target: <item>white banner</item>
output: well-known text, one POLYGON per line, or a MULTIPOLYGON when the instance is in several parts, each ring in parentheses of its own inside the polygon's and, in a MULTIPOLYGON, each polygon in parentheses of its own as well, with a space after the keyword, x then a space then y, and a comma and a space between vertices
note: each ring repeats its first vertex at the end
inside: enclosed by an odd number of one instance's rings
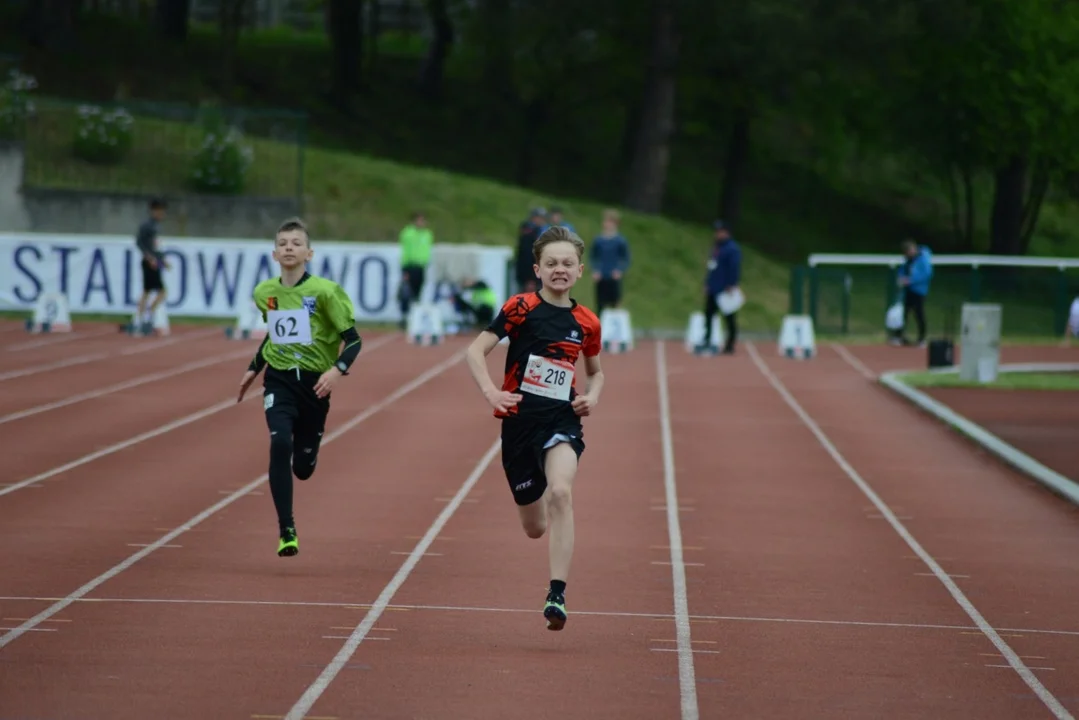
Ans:
MULTIPOLYGON (((0 233, 0 310, 31 310, 41 292, 58 291, 67 297, 71 313, 131 314, 142 291, 141 258, 133 237, 122 236, 33 233, 0 233)), ((160 245, 171 267, 163 273, 169 315, 235 318, 258 282, 279 275, 279 266, 272 259, 273 240, 255 240, 160 237, 160 245)), ((397 297, 401 277, 399 245, 388 243, 316 242, 309 272, 339 282, 353 301, 357 321, 396 321, 401 317, 397 297)), ((506 264, 512 253, 507 247, 436 245, 435 254, 470 254, 475 277, 484 280, 495 292, 500 304, 507 299, 506 264)), ((447 296, 448 288, 432 264, 428 269, 422 296, 427 303, 447 296)))

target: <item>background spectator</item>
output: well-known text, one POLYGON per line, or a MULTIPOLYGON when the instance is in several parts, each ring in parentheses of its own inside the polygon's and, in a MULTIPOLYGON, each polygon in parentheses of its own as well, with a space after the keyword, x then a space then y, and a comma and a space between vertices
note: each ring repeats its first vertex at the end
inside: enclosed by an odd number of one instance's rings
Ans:
POLYGON ((401 328, 406 327, 408 314, 413 300, 420 298, 425 280, 426 269, 429 265, 433 243, 433 233, 427 226, 424 214, 418 212, 413 214, 411 222, 402 229, 399 236, 399 242, 401 250, 402 281, 399 290, 399 301, 402 315, 400 323, 401 328))
POLYGON ((909 238, 902 243, 902 251, 907 260, 898 270, 898 284, 903 290, 904 312, 904 324, 893 344, 910 344, 905 335, 906 319, 913 311, 918 328, 918 338, 916 343, 920 348, 926 345, 926 324, 924 303, 930 287, 930 281, 933 273, 931 251, 926 246, 920 246, 909 238))
POLYGON ((519 227, 517 250, 515 261, 515 276, 518 293, 531 292, 538 290, 539 284, 533 268, 535 264, 533 252, 533 244, 541 233, 541 228, 546 228, 546 209, 539 207, 532 210, 529 218, 521 223, 519 227))
MULTIPOLYGON (((717 296, 723 293, 739 290, 741 263, 741 250, 721 220, 714 223, 714 243, 711 255, 707 266, 708 270, 705 283, 706 300, 704 313, 705 317, 704 341, 697 351, 708 352, 711 341, 712 322, 719 309, 717 296)), ((722 314, 726 330, 726 341, 723 350, 723 354, 733 354, 737 338, 737 311, 729 314, 722 314)))
POLYGON ((630 264, 630 251, 627 241, 619 232, 620 215, 615 209, 604 210, 601 235, 594 238, 590 252, 590 262, 593 269, 592 276, 596 284, 596 313, 601 314, 606 307, 619 308, 621 303, 623 277, 630 264))

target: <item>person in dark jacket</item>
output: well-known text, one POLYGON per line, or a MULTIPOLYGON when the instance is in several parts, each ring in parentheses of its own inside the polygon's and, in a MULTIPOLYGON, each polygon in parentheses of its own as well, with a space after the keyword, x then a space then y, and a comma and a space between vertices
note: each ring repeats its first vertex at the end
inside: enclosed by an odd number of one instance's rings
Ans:
MULTIPOLYGON (((708 352, 711 341, 712 320, 719 311, 717 295, 738 289, 741 269, 741 250, 722 221, 717 221, 713 224, 715 241, 707 266, 708 270, 705 282, 705 325, 703 342, 697 351, 708 352)), ((737 312, 722 315, 726 330, 726 342, 723 350, 723 354, 733 354, 737 338, 737 312)))
POLYGON ((623 278, 630 263, 630 250, 627 242, 618 230, 620 218, 617 210, 609 209, 603 213, 602 233, 593 240, 590 252, 590 262, 593 269, 592 276, 596 284, 596 314, 600 316, 606 307, 619 308, 621 303, 623 278))
POLYGON ((533 246, 541 231, 547 224, 547 214, 545 208, 537 207, 532 210, 529 219, 523 221, 519 227, 517 250, 515 260, 515 277, 517 284, 517 292, 521 293, 538 291, 539 285, 534 269, 534 263, 533 246))

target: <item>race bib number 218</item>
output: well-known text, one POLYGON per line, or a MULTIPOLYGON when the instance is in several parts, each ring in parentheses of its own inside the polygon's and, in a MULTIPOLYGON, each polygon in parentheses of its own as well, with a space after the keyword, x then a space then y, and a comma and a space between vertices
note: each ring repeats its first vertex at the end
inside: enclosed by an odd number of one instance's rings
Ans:
POLYGON ((267 315, 267 323, 271 342, 275 344, 301 344, 305 345, 311 343, 311 331, 310 320, 306 309, 296 309, 294 310, 277 310, 269 311, 267 315))
POLYGON ((574 366, 568 362, 530 355, 521 387, 522 391, 545 397, 568 401, 573 384, 574 376, 574 366))

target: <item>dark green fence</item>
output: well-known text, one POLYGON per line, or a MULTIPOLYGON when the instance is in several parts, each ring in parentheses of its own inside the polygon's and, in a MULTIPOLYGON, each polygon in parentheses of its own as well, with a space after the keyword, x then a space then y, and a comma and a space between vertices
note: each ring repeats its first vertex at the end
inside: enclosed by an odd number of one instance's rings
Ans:
POLYGON ((24 135, 25 160, 24 185, 33 188, 52 188, 104 192, 176 195, 194 193, 207 193, 294 199, 302 203, 307 121, 305 114, 300 112, 212 106, 196 106, 135 101, 89 104, 35 96, 33 114, 26 119, 24 135))
MULTIPOLYGON (((971 260, 971 256, 935 256, 930 292, 925 305, 930 334, 952 333, 958 325, 962 305, 965 301, 1002 304, 1002 334, 1010 336, 1059 336, 1063 333, 1071 302, 1079 293, 1079 260, 1052 261, 1029 258, 993 258, 987 262, 1016 264, 988 264, 971 260)), ((789 307, 792 314, 809 314, 817 332, 823 334, 873 334, 884 332, 886 313, 891 304, 902 298, 897 283, 897 265, 889 265, 884 255, 876 264, 858 264, 833 261, 796 266, 791 270, 789 307)))

